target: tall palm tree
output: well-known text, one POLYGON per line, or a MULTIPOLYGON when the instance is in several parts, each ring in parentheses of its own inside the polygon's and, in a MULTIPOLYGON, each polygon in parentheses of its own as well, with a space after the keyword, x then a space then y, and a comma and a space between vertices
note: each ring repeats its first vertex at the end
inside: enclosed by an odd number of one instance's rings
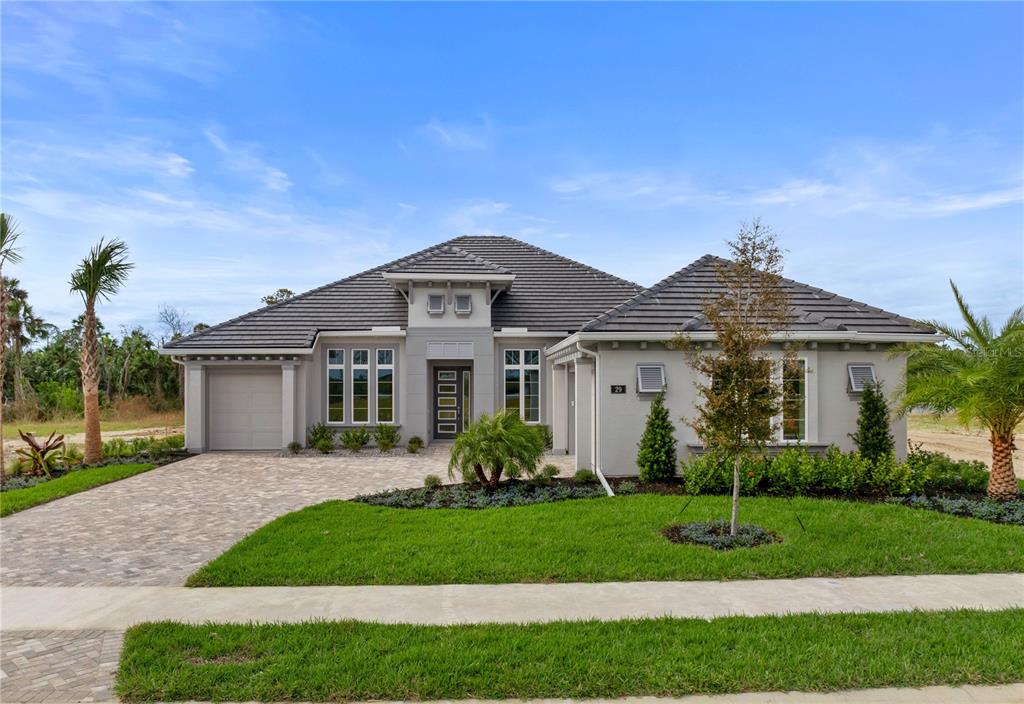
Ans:
POLYGON ((949 346, 922 345, 904 348, 908 355, 906 382, 901 390, 903 411, 918 406, 926 406, 938 412, 955 412, 963 425, 977 424, 987 429, 992 449, 992 466, 988 486, 988 497, 1003 501, 1017 497, 1018 488, 1013 466, 1014 435, 1016 427, 1024 420, 1024 306, 1015 309, 997 334, 987 317, 978 317, 970 309, 954 283, 949 281, 965 327, 960 329, 937 322, 927 323, 949 339, 949 346))
POLYGON ((97 319, 95 309, 98 299, 108 300, 122 287, 134 265, 128 261, 128 249, 125 243, 116 239, 106 243, 101 239, 72 274, 70 281, 71 291, 81 294, 85 307, 81 354, 81 370, 85 424, 85 443, 84 460, 86 464, 98 463, 102 458, 102 445, 100 429, 98 389, 99 383, 99 353, 97 341, 97 319))
POLYGON ((3 409, 4 403, 2 381, 5 377, 5 354, 7 334, 6 295, 6 288, 4 284, 3 271, 4 265, 8 263, 14 264, 22 260, 20 249, 15 244, 21 234, 15 219, 8 214, 0 212, 0 482, 5 478, 5 466, 3 440, 3 409))
POLYGON ((24 401, 30 388, 24 377, 24 348, 38 340, 45 340, 57 332, 56 326, 45 322, 41 317, 37 316, 28 300, 28 293, 21 285, 18 279, 11 277, 3 277, 2 283, 6 292, 6 305, 3 309, 6 315, 7 333, 9 339, 11 356, 9 365, 13 370, 12 388, 15 404, 24 401))

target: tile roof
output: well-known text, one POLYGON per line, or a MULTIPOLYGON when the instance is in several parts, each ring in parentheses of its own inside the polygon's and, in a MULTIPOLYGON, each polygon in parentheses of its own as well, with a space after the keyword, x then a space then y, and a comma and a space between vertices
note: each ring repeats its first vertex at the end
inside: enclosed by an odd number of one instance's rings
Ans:
POLYGON ((164 345, 173 350, 233 348, 309 348, 319 331, 369 330, 372 326, 407 326, 408 306, 402 295, 381 275, 385 272, 414 272, 429 273, 442 264, 465 273, 514 273, 516 277, 512 290, 499 296, 492 309, 493 327, 527 327, 534 330, 569 332, 579 329, 585 322, 640 291, 640 286, 510 237, 496 236, 463 236, 298 295, 286 301, 257 310, 164 345))
MULTIPOLYGON (((633 331, 644 332, 704 331, 711 330, 700 309, 702 299, 721 290, 717 275, 717 267, 729 261, 712 255, 705 255, 667 278, 596 317, 582 328, 586 331, 619 332, 633 331)), ((781 284, 787 291, 794 318, 790 329, 794 331, 844 331, 901 334, 935 332, 931 327, 899 315, 814 287, 785 278, 781 284)))

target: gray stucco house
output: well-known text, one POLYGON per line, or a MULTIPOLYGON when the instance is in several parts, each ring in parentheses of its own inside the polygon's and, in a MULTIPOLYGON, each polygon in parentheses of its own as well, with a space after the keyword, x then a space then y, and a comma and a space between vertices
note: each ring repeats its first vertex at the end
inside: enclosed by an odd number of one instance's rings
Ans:
MULTIPOLYGON (((515 409, 526 422, 550 425, 556 451, 575 454, 578 467, 596 469, 609 476, 636 474, 636 448, 651 398, 664 388, 683 452, 700 451, 691 430, 677 419, 692 414, 695 395, 692 373, 680 353, 665 346, 677 330, 713 348, 714 338, 699 314, 699 297, 716 287, 715 258, 707 255, 648 289, 518 240, 499 236, 463 236, 239 317, 166 345, 163 351, 185 366, 186 446, 190 451, 279 449, 294 441, 303 442, 307 426, 323 421, 340 429, 388 423, 400 425, 403 437, 420 436, 426 443, 453 438, 470 419, 502 407, 515 409)), ((849 447, 864 381, 878 379, 891 391, 898 385, 906 362, 886 355, 892 345, 909 341, 937 341, 935 331, 912 320, 804 284, 786 280, 796 320, 785 338, 798 344, 802 374, 789 385, 796 397, 797 418, 785 418, 777 443, 849 447)), ((899 449, 905 447, 906 425, 897 419, 892 427, 899 449)))

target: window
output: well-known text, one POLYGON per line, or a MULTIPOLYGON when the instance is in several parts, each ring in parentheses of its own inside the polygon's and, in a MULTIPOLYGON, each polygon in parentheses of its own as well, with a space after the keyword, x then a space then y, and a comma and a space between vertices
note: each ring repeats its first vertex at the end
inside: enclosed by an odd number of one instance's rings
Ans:
POLYGON ((806 440, 807 408, 807 399, 806 360, 800 359, 790 364, 784 364, 782 390, 782 439, 788 441, 799 441, 806 440))
POLYGON ((463 370, 463 431, 467 430, 472 417, 471 412, 471 372, 468 370, 463 370))
POLYGON ((327 349, 327 423, 343 423, 345 419, 345 413, 344 409, 345 403, 344 396, 345 378, 345 349, 327 349))
POLYGON ((663 365, 659 364, 642 364, 637 366, 637 393, 657 393, 663 390, 666 386, 665 369, 663 365))
POLYGON ((376 380, 377 414, 377 423, 394 423, 394 413, 394 349, 377 349, 376 380))
POLYGON ((354 349, 352 353, 352 423, 364 424, 369 422, 369 349, 354 349))
POLYGON ((442 295, 432 294, 427 296, 427 309, 429 314, 443 314, 445 309, 444 296, 442 295))
POLYGON ((870 384, 876 384, 877 380, 873 364, 848 364, 849 391, 858 393, 863 392, 865 387, 870 384))
POLYGON ((455 313, 461 315, 467 315, 471 313, 472 309, 472 296, 467 294, 465 295, 455 295, 455 313))
POLYGON ((528 423, 538 423, 540 419, 540 351, 535 349, 532 350, 505 350, 504 355, 504 407, 519 414, 522 419, 528 423))

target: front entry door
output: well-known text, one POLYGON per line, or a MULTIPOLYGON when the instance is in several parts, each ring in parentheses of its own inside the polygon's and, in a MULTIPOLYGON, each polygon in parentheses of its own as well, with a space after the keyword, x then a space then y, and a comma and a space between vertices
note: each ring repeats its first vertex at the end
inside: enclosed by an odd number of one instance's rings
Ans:
POLYGON ((433 401, 434 439, 453 439, 459 432, 463 431, 471 415, 470 401, 471 395, 471 367, 436 367, 434 371, 433 388, 433 401))

